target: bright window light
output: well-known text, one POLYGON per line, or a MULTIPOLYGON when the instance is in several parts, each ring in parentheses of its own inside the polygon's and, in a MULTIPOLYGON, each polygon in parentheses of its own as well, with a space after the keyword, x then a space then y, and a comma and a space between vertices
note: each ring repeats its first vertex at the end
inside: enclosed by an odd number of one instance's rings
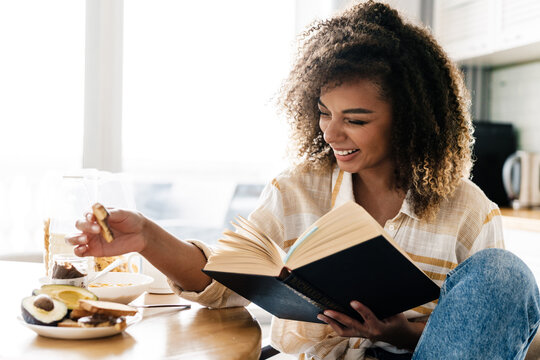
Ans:
POLYGON ((38 204, 43 191, 38 188, 45 171, 82 167, 82 146, 84 85, 85 27, 85 0, 19 0, 14 1, 0 1, 0 47, 2 51, 0 58, 0 134, 0 222, 0 253, 22 251, 31 248, 38 249, 43 236, 42 214, 38 204))
POLYGON ((290 67, 295 34, 295 2, 288 0, 177 1, 173 0, 131 0, 124 3, 123 159, 124 170, 132 172, 155 172, 178 173, 188 168, 201 175, 206 171, 236 173, 239 177, 243 171, 259 171, 267 179, 282 168, 287 133, 285 121, 279 119, 272 99, 290 67))

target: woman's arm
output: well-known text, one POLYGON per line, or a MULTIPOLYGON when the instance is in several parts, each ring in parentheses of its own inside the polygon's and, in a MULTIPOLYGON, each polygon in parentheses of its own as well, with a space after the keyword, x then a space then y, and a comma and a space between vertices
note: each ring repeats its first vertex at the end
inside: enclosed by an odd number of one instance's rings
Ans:
POLYGON ((113 256, 131 252, 138 252, 146 258, 157 268, 186 291, 193 291, 198 292, 203 290, 210 284, 211 279, 201 271, 207 260, 201 250, 194 245, 178 239, 156 224, 139 213, 135 212, 117 209, 109 209, 110 214, 108 221, 114 235, 114 240, 109 244, 100 234, 100 228, 97 224, 94 215, 90 213, 86 214, 85 218, 77 221, 76 226, 82 232, 66 237, 67 241, 75 246, 74 253, 79 256, 113 256))
POLYGON ((153 222, 147 219, 145 235, 146 241, 146 245, 140 253, 157 268, 184 290, 189 291, 199 292, 205 289, 211 282, 211 278, 201 271, 206 264, 207 260, 205 256, 199 248, 192 244, 178 239, 153 222))

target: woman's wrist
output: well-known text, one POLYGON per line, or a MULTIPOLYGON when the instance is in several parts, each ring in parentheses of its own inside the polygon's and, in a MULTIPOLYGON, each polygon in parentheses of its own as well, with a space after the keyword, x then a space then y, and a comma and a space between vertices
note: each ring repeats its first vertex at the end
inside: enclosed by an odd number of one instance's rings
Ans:
POLYGON ((140 235, 141 239, 141 247, 138 252, 144 256, 145 253, 149 253, 155 247, 156 239, 157 239, 156 232, 156 224, 146 217, 143 214, 139 213, 142 222, 141 227, 140 235))
POLYGON ((408 350, 413 352, 422 334, 425 327, 425 323, 421 322, 414 322, 408 321, 407 331, 403 335, 400 340, 401 340, 399 344, 392 344, 400 348, 408 350))

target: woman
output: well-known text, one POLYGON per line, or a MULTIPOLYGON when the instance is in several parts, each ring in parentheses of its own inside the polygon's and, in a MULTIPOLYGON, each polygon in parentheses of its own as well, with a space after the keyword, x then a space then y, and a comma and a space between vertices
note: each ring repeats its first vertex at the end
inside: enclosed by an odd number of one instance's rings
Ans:
MULTIPOLYGON (((380 359, 400 358, 407 359, 523 358, 540 322, 538 289, 530 272, 518 258, 499 248, 504 247, 499 209, 467 178, 471 165, 472 130, 466 107, 467 99, 459 73, 426 30, 404 23, 396 11, 383 4, 368 2, 353 7, 337 17, 318 23, 304 33, 298 58, 282 90, 282 104, 290 120, 296 159, 295 167, 282 173, 265 188, 258 207, 249 218, 286 251, 304 229, 333 207, 351 199, 363 206, 394 238, 423 271, 442 287, 440 300, 385 319, 378 319, 358 301, 350 304, 367 320, 362 324, 338 312, 327 311, 319 317, 330 325, 272 319, 272 344, 282 351, 317 359, 361 359, 366 355, 380 359)), ((170 278, 171 285, 180 296, 213 307, 245 305, 245 300, 200 272, 213 250, 201 242, 178 240, 141 214, 113 209, 109 221, 117 239, 108 245, 99 235, 99 230, 91 214, 76 224, 83 233, 69 238, 78 255, 109 256, 137 250, 170 278)))

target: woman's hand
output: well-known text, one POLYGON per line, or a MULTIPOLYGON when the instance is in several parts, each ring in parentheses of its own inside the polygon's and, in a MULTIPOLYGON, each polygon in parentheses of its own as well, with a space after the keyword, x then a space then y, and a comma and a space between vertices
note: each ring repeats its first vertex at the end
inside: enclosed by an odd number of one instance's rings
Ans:
POLYGON ((65 238, 69 243, 76 246, 74 249, 75 254, 79 256, 113 256, 131 252, 141 252, 147 244, 143 233, 145 229, 146 219, 142 214, 130 211, 117 209, 108 209, 109 215, 108 222, 114 236, 114 241, 108 243, 100 234, 101 229, 92 213, 86 213, 84 219, 77 220, 75 225, 77 229, 81 230, 81 233, 68 236, 65 238))
POLYGON ((350 306, 354 309, 363 317, 364 323, 359 322, 359 321, 339 312, 331 310, 324 311, 324 315, 319 313, 318 318, 331 326, 338 335, 346 337, 360 337, 369 339, 373 342, 382 341, 386 342, 400 348, 407 349, 413 351, 422 333, 425 324, 420 322, 416 323, 410 322, 406 319, 403 313, 388 317, 383 320, 378 319, 369 308, 357 301, 352 301, 350 306))

